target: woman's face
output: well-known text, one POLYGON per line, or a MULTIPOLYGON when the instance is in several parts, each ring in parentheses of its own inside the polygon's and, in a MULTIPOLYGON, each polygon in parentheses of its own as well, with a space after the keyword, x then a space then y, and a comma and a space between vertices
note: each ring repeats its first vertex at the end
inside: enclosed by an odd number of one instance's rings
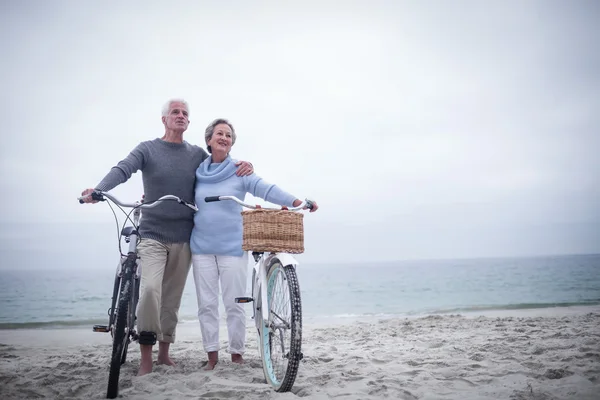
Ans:
POLYGON ((211 147, 213 154, 215 151, 222 152, 228 154, 232 146, 232 131, 228 124, 218 124, 215 128, 212 136, 208 143, 211 147))

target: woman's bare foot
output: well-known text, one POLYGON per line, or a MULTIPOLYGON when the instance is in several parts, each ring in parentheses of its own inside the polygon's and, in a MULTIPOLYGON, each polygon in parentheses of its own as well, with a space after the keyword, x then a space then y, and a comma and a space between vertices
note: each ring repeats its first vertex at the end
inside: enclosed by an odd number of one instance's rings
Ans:
POLYGON ((208 362, 204 370, 213 370, 218 362, 218 351, 210 351, 212 352, 208 352, 208 362))
POLYGON ((241 354, 232 354, 231 357, 231 359, 233 363, 242 364, 244 363, 244 360, 241 354))

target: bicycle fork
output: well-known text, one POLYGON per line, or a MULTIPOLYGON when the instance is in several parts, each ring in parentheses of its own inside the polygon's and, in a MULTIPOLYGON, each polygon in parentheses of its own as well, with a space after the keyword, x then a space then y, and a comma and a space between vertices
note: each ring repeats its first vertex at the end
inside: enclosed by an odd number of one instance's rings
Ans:
MULTIPOLYGON (((131 256, 136 253, 137 245, 137 232, 129 227, 124 229, 123 233, 127 235, 125 240, 129 243, 128 256, 126 257, 121 256, 120 258, 115 277, 119 277, 119 285, 115 289, 113 295, 111 308, 109 310, 109 325, 93 325, 93 332, 108 333, 112 331, 114 323, 112 316, 115 314, 116 310, 117 302, 121 289, 120 278, 122 278, 124 265, 131 256)), ((135 273, 134 282, 139 281, 141 274, 141 270, 138 264, 135 273)))

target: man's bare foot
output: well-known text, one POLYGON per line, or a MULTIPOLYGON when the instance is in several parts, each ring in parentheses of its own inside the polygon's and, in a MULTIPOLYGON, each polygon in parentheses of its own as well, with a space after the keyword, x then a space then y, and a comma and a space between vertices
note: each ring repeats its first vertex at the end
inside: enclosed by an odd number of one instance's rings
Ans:
POLYGON ((149 362, 145 361, 147 362, 142 361, 140 364, 140 367, 137 376, 142 376, 152 372, 152 361, 151 358, 149 362))
POLYGON ((213 352, 208 352, 208 361, 206 367, 203 369, 206 370, 213 370, 218 362, 218 352, 216 351, 211 351, 213 352))
POLYGON ((168 342, 159 341, 159 347, 158 351, 157 364, 160 365, 166 365, 170 366, 175 367, 175 363, 170 359, 169 353, 170 343, 168 342))
POLYGON ((152 355, 152 345, 140 345, 141 356, 140 363, 140 367, 138 372, 138 376, 142 376, 152 372, 152 367, 153 369, 152 362, 153 364, 152 355))
POLYGON ((232 354, 231 357, 231 359, 233 363, 242 364, 244 363, 244 360, 241 354, 232 354))
POLYGON ((170 366, 175 367, 176 365, 170 358, 168 355, 165 357, 161 357, 159 356, 157 360, 157 365, 166 365, 170 366))

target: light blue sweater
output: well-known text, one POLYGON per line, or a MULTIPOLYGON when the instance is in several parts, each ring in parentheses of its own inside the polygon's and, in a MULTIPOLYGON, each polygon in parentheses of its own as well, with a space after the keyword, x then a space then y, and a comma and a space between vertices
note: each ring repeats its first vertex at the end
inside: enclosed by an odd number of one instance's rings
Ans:
POLYGON ((247 193, 272 203, 287 206, 291 206, 296 197, 283 191, 275 185, 266 182, 255 174, 242 177, 235 175, 238 167, 234 165, 237 161, 228 156, 222 163, 212 163, 212 156, 202 162, 196 171, 195 200, 198 210, 194 217, 194 227, 192 231, 190 243, 192 254, 199 254, 243 256, 242 239, 243 230, 241 212, 243 207, 232 201, 225 201, 206 203, 204 199, 208 196, 236 196, 243 201, 247 193))

